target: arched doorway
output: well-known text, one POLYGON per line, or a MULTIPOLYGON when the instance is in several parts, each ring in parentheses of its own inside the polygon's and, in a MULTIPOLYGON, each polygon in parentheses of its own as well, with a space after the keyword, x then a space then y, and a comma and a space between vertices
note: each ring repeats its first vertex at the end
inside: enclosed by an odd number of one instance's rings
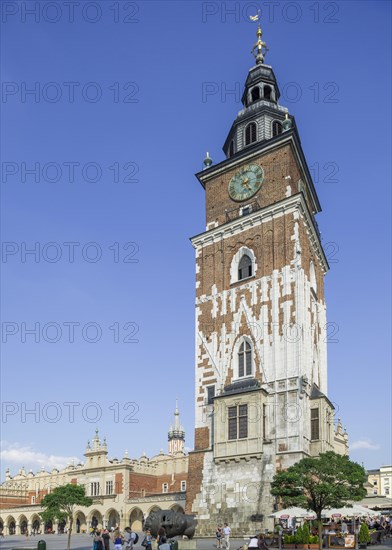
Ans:
POLYGON ((59 520, 58 527, 58 532, 60 533, 64 533, 65 528, 66 524, 66 520, 61 520, 60 522, 59 520))
POLYGON ((77 533, 85 533, 87 530, 86 517, 84 513, 80 511, 78 511, 75 516, 75 529, 77 533))
POLYGON ((45 534, 49 534, 53 532, 53 525, 52 520, 49 520, 45 522, 44 527, 44 532, 45 534))
POLYGON ((143 522, 144 518, 143 513, 139 508, 135 508, 131 511, 129 519, 129 524, 132 530, 136 532, 139 532, 143 530, 143 522))
POLYGON ((32 527, 33 533, 38 534, 40 533, 41 523, 38 517, 36 516, 32 518, 32 527))
POLYGON ((90 513, 89 518, 90 527, 94 528, 98 527, 102 527, 102 516, 100 512, 96 510, 94 510, 90 513))
POLYGON ((9 535, 15 535, 16 531, 16 523, 13 517, 8 520, 8 531, 9 535))
POLYGON ((26 535, 28 531, 28 524, 27 520, 25 516, 21 516, 19 520, 20 532, 21 535, 26 535))
POLYGON ((119 513, 115 510, 111 509, 107 512, 106 516, 107 520, 107 529, 109 529, 109 530, 113 527, 119 526, 120 522, 120 517, 119 513))

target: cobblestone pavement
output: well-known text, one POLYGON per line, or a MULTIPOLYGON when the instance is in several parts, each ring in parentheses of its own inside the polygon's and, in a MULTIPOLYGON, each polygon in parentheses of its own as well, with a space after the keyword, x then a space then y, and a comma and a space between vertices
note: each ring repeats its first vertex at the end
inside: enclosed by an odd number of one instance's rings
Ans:
MULTIPOLYGON (((67 535, 40 535, 28 537, 22 536, 7 536, 0 539, 0 550, 10 550, 14 549, 19 550, 36 550, 38 541, 46 540, 47 550, 65 550, 67 546, 67 535)), ((71 550, 93 550, 93 545, 91 537, 86 534, 82 535, 77 534, 72 535, 71 546, 71 550)), ((216 550, 215 539, 206 539, 197 539, 197 550, 216 550)), ((367 550, 392 550, 392 538, 388 538, 383 545, 369 546, 367 550)), ((230 550, 236 550, 244 544, 244 539, 231 539, 230 544, 230 550)), ((135 546, 135 550, 145 550, 139 544, 135 546)), ((142 534, 139 534, 139 541, 142 541, 142 534)), ((113 549, 113 544, 110 548, 113 549)))

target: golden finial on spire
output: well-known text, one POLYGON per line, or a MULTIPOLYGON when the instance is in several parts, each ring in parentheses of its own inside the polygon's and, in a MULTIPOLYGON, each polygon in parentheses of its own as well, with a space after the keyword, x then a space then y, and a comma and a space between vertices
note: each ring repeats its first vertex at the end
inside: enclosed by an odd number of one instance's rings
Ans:
MULTIPOLYGON (((257 41, 252 48, 251 52, 255 58, 257 64, 264 64, 264 58, 268 50, 266 43, 262 39, 262 35, 263 33, 259 22, 256 35, 257 37, 257 41)), ((249 19, 253 22, 259 21, 261 16, 260 9, 255 16, 249 16, 249 19)))

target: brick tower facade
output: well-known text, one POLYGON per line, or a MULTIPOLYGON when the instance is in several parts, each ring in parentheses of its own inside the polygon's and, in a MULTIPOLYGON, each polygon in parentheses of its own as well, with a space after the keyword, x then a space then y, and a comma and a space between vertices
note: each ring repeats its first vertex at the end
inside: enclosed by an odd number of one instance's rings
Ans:
POLYGON ((268 525, 268 515, 273 511, 275 503, 268 490, 275 471, 289 466, 303 457, 330 450, 347 454, 348 438, 339 425, 335 431, 333 406, 327 396, 326 307, 324 297, 324 277, 328 268, 315 217, 321 208, 304 155, 294 118, 279 103, 279 88, 272 68, 264 63, 265 44, 259 26, 254 50, 256 63, 248 73, 242 98, 243 108, 233 123, 223 148, 227 159, 214 166, 207 153, 205 169, 196 175, 206 192, 206 231, 191 239, 196 255, 196 282, 195 449, 190 453, 187 492, 187 512, 198 515, 198 534, 212 534, 218 522, 228 521, 234 534, 251 533, 268 525))

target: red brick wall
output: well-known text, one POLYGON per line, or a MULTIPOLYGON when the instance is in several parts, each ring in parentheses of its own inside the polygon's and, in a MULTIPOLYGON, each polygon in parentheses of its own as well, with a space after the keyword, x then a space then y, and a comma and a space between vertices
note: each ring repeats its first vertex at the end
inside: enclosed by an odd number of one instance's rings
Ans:
POLYGON ((217 220, 221 224, 226 222, 226 218, 225 209, 230 210, 234 208, 239 207, 241 203, 235 202, 229 197, 228 190, 229 183, 234 174, 242 167, 252 163, 260 164, 264 171, 264 180, 258 193, 246 202, 257 199, 260 206, 264 207, 281 200, 285 198, 287 185, 291 185, 292 191, 292 195, 299 191, 297 185, 299 179, 306 181, 295 160, 291 145, 287 144, 283 144, 280 148, 272 152, 262 154, 256 159, 244 161, 236 165, 236 167, 230 170, 210 181, 206 185, 206 222, 209 223, 217 220), (287 175, 291 175, 291 180, 284 180, 287 175))
POLYGON ((200 492, 202 484, 203 474, 203 467, 205 452, 195 451, 189 453, 189 461, 188 478, 186 500, 186 505, 185 512, 191 514, 192 514, 192 506, 197 494, 200 492))
POLYGON ((121 473, 116 473, 115 476, 115 490, 116 494, 123 494, 123 474, 121 473))

